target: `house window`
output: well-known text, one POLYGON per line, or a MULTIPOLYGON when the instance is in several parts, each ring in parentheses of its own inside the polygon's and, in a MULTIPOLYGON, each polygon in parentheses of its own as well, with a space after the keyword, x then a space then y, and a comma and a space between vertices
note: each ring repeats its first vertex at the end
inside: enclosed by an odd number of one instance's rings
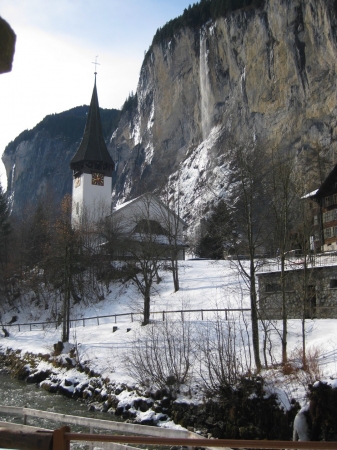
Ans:
POLYGON ((336 204, 337 204, 337 194, 334 194, 333 197, 333 203, 336 204))
POLYGON ((324 238, 330 238, 331 236, 331 228, 328 228, 324 229, 324 238))
POLYGON ((337 279, 330 279, 330 289, 337 288, 337 279))
POLYGON ((314 225, 318 225, 318 215, 315 215, 314 218, 314 225))
POLYGON ((325 205, 326 207, 330 205, 330 197, 328 196, 326 197, 325 198, 325 205))
POLYGON ((331 211, 330 211, 323 213, 323 223, 326 223, 337 219, 337 218, 336 214, 337 210, 333 210, 331 211), (336 219, 335 217, 336 215, 336 219))
POLYGON ((265 286, 265 291, 268 292, 276 292, 281 291, 281 287, 280 287, 279 283, 267 283, 265 286))

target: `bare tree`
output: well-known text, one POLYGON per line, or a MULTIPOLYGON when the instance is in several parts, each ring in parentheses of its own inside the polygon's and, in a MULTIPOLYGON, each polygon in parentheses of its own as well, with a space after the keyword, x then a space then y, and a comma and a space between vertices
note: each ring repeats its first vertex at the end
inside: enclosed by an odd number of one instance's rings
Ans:
POLYGON ((237 257, 235 263, 243 278, 249 291, 251 311, 253 352, 257 371, 261 370, 261 363, 259 351, 259 339, 256 273, 260 264, 259 254, 264 252, 268 232, 266 212, 267 212, 268 198, 266 187, 266 183, 268 171, 267 163, 268 159, 264 149, 255 145, 239 146, 232 151, 228 189, 230 193, 228 203, 232 206, 233 218, 237 229, 238 239, 233 244, 237 257), (241 259, 242 254, 248 259, 248 265, 241 259))
POLYGON ((155 201, 156 215, 163 226, 164 231, 167 238, 167 247, 166 258, 170 263, 170 269, 172 273, 174 289, 174 293, 179 290, 179 265, 178 261, 184 259, 185 248, 187 247, 184 242, 184 230, 186 227, 186 223, 181 219, 180 212, 180 192, 172 193, 170 194, 166 188, 162 194, 163 201, 155 201))
POLYGON ((286 262, 287 252, 291 249, 293 241, 292 236, 294 224, 294 215, 299 194, 296 188, 296 161, 294 155, 289 151, 281 149, 272 152, 269 187, 270 197, 271 227, 273 240, 280 263, 280 280, 282 295, 282 335, 281 339, 282 347, 282 361, 284 365, 287 361, 287 306, 286 281, 287 277, 286 262))
POLYGON ((241 379, 244 374, 248 374, 251 370, 249 350, 249 332, 243 316, 239 317, 230 317, 225 320, 218 312, 217 315, 204 326, 200 331, 201 339, 198 340, 198 350, 200 370, 200 375, 203 381, 205 389, 210 395, 218 395, 224 388, 234 389, 241 379))
POLYGON ((143 325, 149 324, 150 318, 150 313, 151 297, 155 291, 155 285, 160 282, 160 277, 159 273, 165 262, 170 251, 169 241, 166 230, 162 224, 161 215, 162 211, 151 194, 142 196, 135 201, 132 207, 125 210, 121 210, 116 213, 112 214, 110 225, 111 237, 115 244, 115 248, 113 251, 113 259, 123 261, 123 264, 119 264, 118 270, 112 270, 111 277, 119 278, 125 283, 132 280, 143 299, 143 325), (117 226, 112 225, 116 220, 117 226))
POLYGON ((295 218, 294 233, 297 246, 301 251, 301 263, 296 282, 295 291, 296 300, 301 310, 302 347, 302 362, 304 370, 307 366, 306 335, 306 319, 315 317, 316 295, 317 288, 322 296, 324 291, 319 281, 315 275, 313 268, 315 261, 314 235, 315 231, 313 212, 310 199, 302 195, 306 193, 308 184, 305 177, 298 173, 296 174, 296 190, 298 194, 295 211, 295 218))

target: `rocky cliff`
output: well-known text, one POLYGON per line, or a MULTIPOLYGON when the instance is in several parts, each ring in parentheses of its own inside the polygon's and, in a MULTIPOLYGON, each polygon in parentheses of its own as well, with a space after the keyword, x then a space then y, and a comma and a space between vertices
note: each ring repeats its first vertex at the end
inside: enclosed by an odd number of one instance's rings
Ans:
MULTIPOLYGON (((309 155, 318 151, 330 156, 331 164, 336 153, 337 122, 336 72, 337 50, 337 9, 335 0, 266 0, 255 6, 246 6, 204 23, 201 27, 187 26, 176 29, 172 36, 154 41, 143 62, 136 95, 128 100, 128 107, 123 110, 117 130, 110 129, 109 149, 117 166, 113 182, 113 200, 119 202, 130 199, 145 191, 166 189, 173 201, 179 200, 182 217, 191 225, 205 214, 210 203, 226 195, 226 172, 229 148, 254 143, 270 148, 293 149, 300 155, 309 155)), ((60 158, 66 165, 77 145, 64 143, 61 137, 50 143, 42 130, 31 141, 6 150, 4 157, 9 183, 9 191, 14 193, 14 206, 23 200, 19 196, 19 188, 28 191, 31 198, 45 186, 46 180, 53 180, 51 184, 64 193, 70 188, 71 177, 59 182, 58 167, 52 168, 50 156, 38 157, 43 148, 48 149, 47 155, 63 152, 60 158)), ((313 179, 313 187, 320 181, 313 179)))
POLYGON ((111 138, 110 148, 114 158, 118 163, 115 184, 115 201, 122 201, 145 191, 169 186, 171 196, 179 193, 182 215, 191 224, 207 210, 209 202, 225 195, 227 155, 230 148, 247 143, 255 143, 272 148, 292 148, 300 154, 309 155, 318 149, 328 155, 335 153, 337 133, 336 65, 337 57, 337 26, 335 2, 322 0, 266 0, 262 6, 242 8, 214 21, 210 20, 199 29, 183 28, 168 39, 152 46, 146 56, 141 71, 133 110, 123 114, 117 130, 111 138))

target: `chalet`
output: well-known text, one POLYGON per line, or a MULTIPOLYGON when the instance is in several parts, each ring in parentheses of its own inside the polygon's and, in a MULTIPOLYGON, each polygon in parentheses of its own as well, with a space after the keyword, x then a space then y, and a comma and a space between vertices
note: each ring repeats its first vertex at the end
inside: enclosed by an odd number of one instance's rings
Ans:
POLYGON ((306 196, 315 202, 316 206, 316 214, 314 215, 315 235, 314 237, 315 249, 325 252, 330 251, 337 251, 337 164, 335 166, 324 181, 318 190, 306 196))

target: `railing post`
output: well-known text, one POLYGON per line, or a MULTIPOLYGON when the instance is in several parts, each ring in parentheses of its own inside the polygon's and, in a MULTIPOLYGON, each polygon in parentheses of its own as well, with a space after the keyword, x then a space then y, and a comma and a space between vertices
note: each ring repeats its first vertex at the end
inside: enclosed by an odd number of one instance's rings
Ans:
POLYGON ((131 322, 133 322, 133 313, 131 313, 131 322))
POLYGON ((53 450, 70 450, 70 441, 66 441, 65 436, 64 438, 64 433, 70 433, 70 427, 65 426, 60 428, 56 430, 54 430, 53 437, 53 450))
POLYGON ((99 327, 99 317, 97 315, 97 324, 99 327))
POLYGON ((162 312, 162 318, 164 322, 165 320, 165 311, 162 312))
POLYGON ((201 318, 203 322, 203 310, 201 310, 201 318))
MULTIPOLYGON (((93 442, 90 442, 89 447, 90 450, 91 450, 95 447, 94 446, 93 442)), ((92 425, 90 425, 90 434, 93 434, 93 430, 94 430, 92 425)))
POLYGON ((53 431, 53 450, 70 450, 70 441, 66 440, 64 435, 66 432, 70 432, 70 427, 68 426, 64 426, 60 428, 53 431))

